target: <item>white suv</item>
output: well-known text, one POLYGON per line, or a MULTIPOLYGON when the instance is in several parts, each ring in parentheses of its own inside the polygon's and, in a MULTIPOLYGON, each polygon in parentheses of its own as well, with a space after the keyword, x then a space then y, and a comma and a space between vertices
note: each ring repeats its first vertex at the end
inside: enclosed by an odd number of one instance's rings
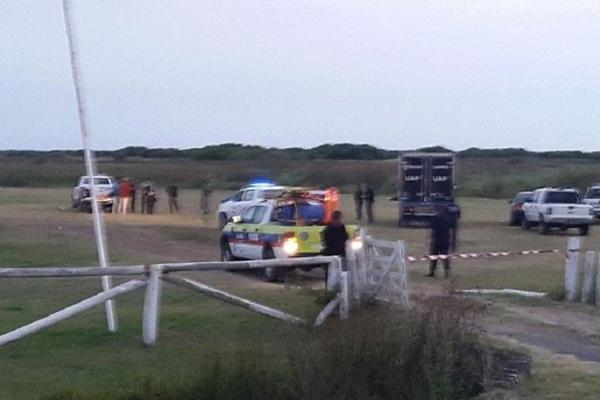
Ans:
POLYGON ((578 228, 580 234, 584 236, 588 234, 589 227, 593 222, 594 213, 592 207, 586 204, 582 204, 580 197, 577 191, 573 189, 555 188, 545 188, 534 191, 533 200, 523 205, 523 212, 522 227, 527 230, 532 226, 538 226, 540 234, 547 234, 551 228, 559 228, 564 231, 570 228, 578 228))
POLYGON ((263 201, 279 197, 284 191, 286 187, 270 184, 254 184, 243 188, 230 196, 222 200, 218 210, 218 220, 219 228, 222 229, 229 221, 232 217, 242 215, 247 208, 263 201))
MULTIPOLYGON (((89 176, 83 176, 78 179, 77 185, 73 187, 71 195, 72 207, 84 211, 91 212, 91 193, 90 195, 91 182, 89 176)), ((114 177, 103 175, 96 175, 93 182, 97 192, 97 197, 99 206, 109 211, 113 205, 113 191, 114 177)))

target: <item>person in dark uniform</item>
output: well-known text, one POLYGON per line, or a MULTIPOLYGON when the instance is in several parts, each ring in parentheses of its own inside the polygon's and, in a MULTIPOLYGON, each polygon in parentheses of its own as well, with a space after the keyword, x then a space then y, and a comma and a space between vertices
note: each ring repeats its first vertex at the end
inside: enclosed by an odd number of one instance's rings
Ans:
POLYGON ((369 225, 370 224, 374 222, 373 208, 374 198, 375 197, 373 188, 371 186, 367 186, 367 187, 364 193, 364 197, 366 208, 366 212, 369 225))
MULTIPOLYGON (((334 211, 332 214, 332 220, 323 231, 322 238, 324 250, 323 251, 323 255, 332 256, 342 256, 342 269, 346 270, 345 258, 346 254, 346 243, 349 238, 345 225, 343 223, 341 211, 334 211)), ((325 284, 327 288, 328 274, 328 268, 325 268, 325 284)))
POLYGON ((361 185, 358 185, 356 190, 354 193, 354 199, 356 215, 356 220, 360 221, 362 218, 363 198, 364 194, 361 185))
MULTIPOLYGON (((431 240, 430 255, 447 255, 450 253, 455 251, 456 245, 457 219, 455 215, 451 214, 446 206, 440 206, 437 210, 436 216, 432 219, 431 226, 431 240)), ((434 277, 437 264, 437 260, 432 260, 430 266, 430 272, 425 276, 434 277)), ((450 272, 450 262, 449 258, 443 259, 445 276, 447 278, 450 272)))
POLYGON ((332 219, 330 223, 323 231, 323 243, 324 247, 323 254, 329 256, 336 255, 345 257, 345 251, 346 241, 350 238, 343 223, 341 211, 334 211, 332 214, 332 219))
POLYGON ((172 184, 166 188, 166 190, 168 197, 168 201, 169 211, 171 214, 175 212, 175 213, 179 213, 178 194, 178 188, 176 185, 172 184))

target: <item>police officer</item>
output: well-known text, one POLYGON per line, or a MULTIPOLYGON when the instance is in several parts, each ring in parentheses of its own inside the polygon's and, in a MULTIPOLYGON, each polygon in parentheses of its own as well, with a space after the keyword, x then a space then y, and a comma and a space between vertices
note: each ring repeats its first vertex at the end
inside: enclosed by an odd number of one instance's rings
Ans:
MULTIPOLYGON (((324 246, 323 255, 332 256, 342 256, 342 269, 346 271, 345 255, 346 257, 346 243, 349 238, 345 225, 343 223, 341 211, 337 210, 332 213, 331 221, 323 231, 322 237, 324 246)), ((327 289, 328 275, 328 267, 325 270, 325 285, 327 289)))
POLYGON ((355 192, 354 193, 354 199, 356 215, 356 220, 360 221, 362 218, 363 198, 364 194, 361 185, 358 185, 355 192))
MULTIPOLYGON (((431 240, 430 255, 448 255, 450 251, 454 252, 456 247, 457 219, 455 215, 450 213, 447 206, 439 206, 436 210, 437 212, 431 223, 431 240)), ((426 276, 429 277, 434 277, 437 264, 437 259, 431 260, 430 271, 426 276)), ((450 262, 449 258, 443 259, 445 276, 447 279, 450 272, 450 262)))
POLYGON ((372 187, 368 185, 364 193, 364 197, 366 208, 366 212, 369 225, 370 224, 374 222, 373 209, 373 205, 375 198, 374 191, 372 187))

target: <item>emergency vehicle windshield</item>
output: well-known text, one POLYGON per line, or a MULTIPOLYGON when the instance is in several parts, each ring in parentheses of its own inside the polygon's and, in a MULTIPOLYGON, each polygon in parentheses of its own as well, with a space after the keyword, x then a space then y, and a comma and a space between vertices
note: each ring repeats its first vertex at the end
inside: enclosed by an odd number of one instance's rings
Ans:
POLYGON ((309 201, 307 202, 303 202, 291 203, 279 206, 274 210, 273 217, 273 221, 288 225, 313 225, 322 224, 325 216, 325 209, 323 203, 309 201))

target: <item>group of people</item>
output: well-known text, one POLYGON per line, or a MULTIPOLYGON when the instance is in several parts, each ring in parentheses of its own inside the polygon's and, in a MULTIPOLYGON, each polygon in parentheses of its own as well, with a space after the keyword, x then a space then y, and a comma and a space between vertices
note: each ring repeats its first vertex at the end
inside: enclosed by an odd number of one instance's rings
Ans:
MULTIPOLYGON (((115 214, 136 213, 136 193, 138 189, 132 179, 125 177, 114 180, 112 191, 113 205, 112 209, 115 214)), ((155 205, 158 200, 156 190, 151 182, 148 178, 140 184, 139 189, 141 193, 140 198, 141 206, 139 211, 143 214, 154 214, 155 210, 155 205)), ((165 189, 168 197, 169 213, 179 213, 178 194, 178 189, 176 185, 172 184, 165 189)))
POLYGON ((356 221, 362 221, 363 215, 363 204, 366 212, 367 223, 372 224, 374 220, 373 206, 375 198, 375 194, 373 189, 371 186, 364 184, 359 184, 354 194, 354 199, 356 214, 356 221))

